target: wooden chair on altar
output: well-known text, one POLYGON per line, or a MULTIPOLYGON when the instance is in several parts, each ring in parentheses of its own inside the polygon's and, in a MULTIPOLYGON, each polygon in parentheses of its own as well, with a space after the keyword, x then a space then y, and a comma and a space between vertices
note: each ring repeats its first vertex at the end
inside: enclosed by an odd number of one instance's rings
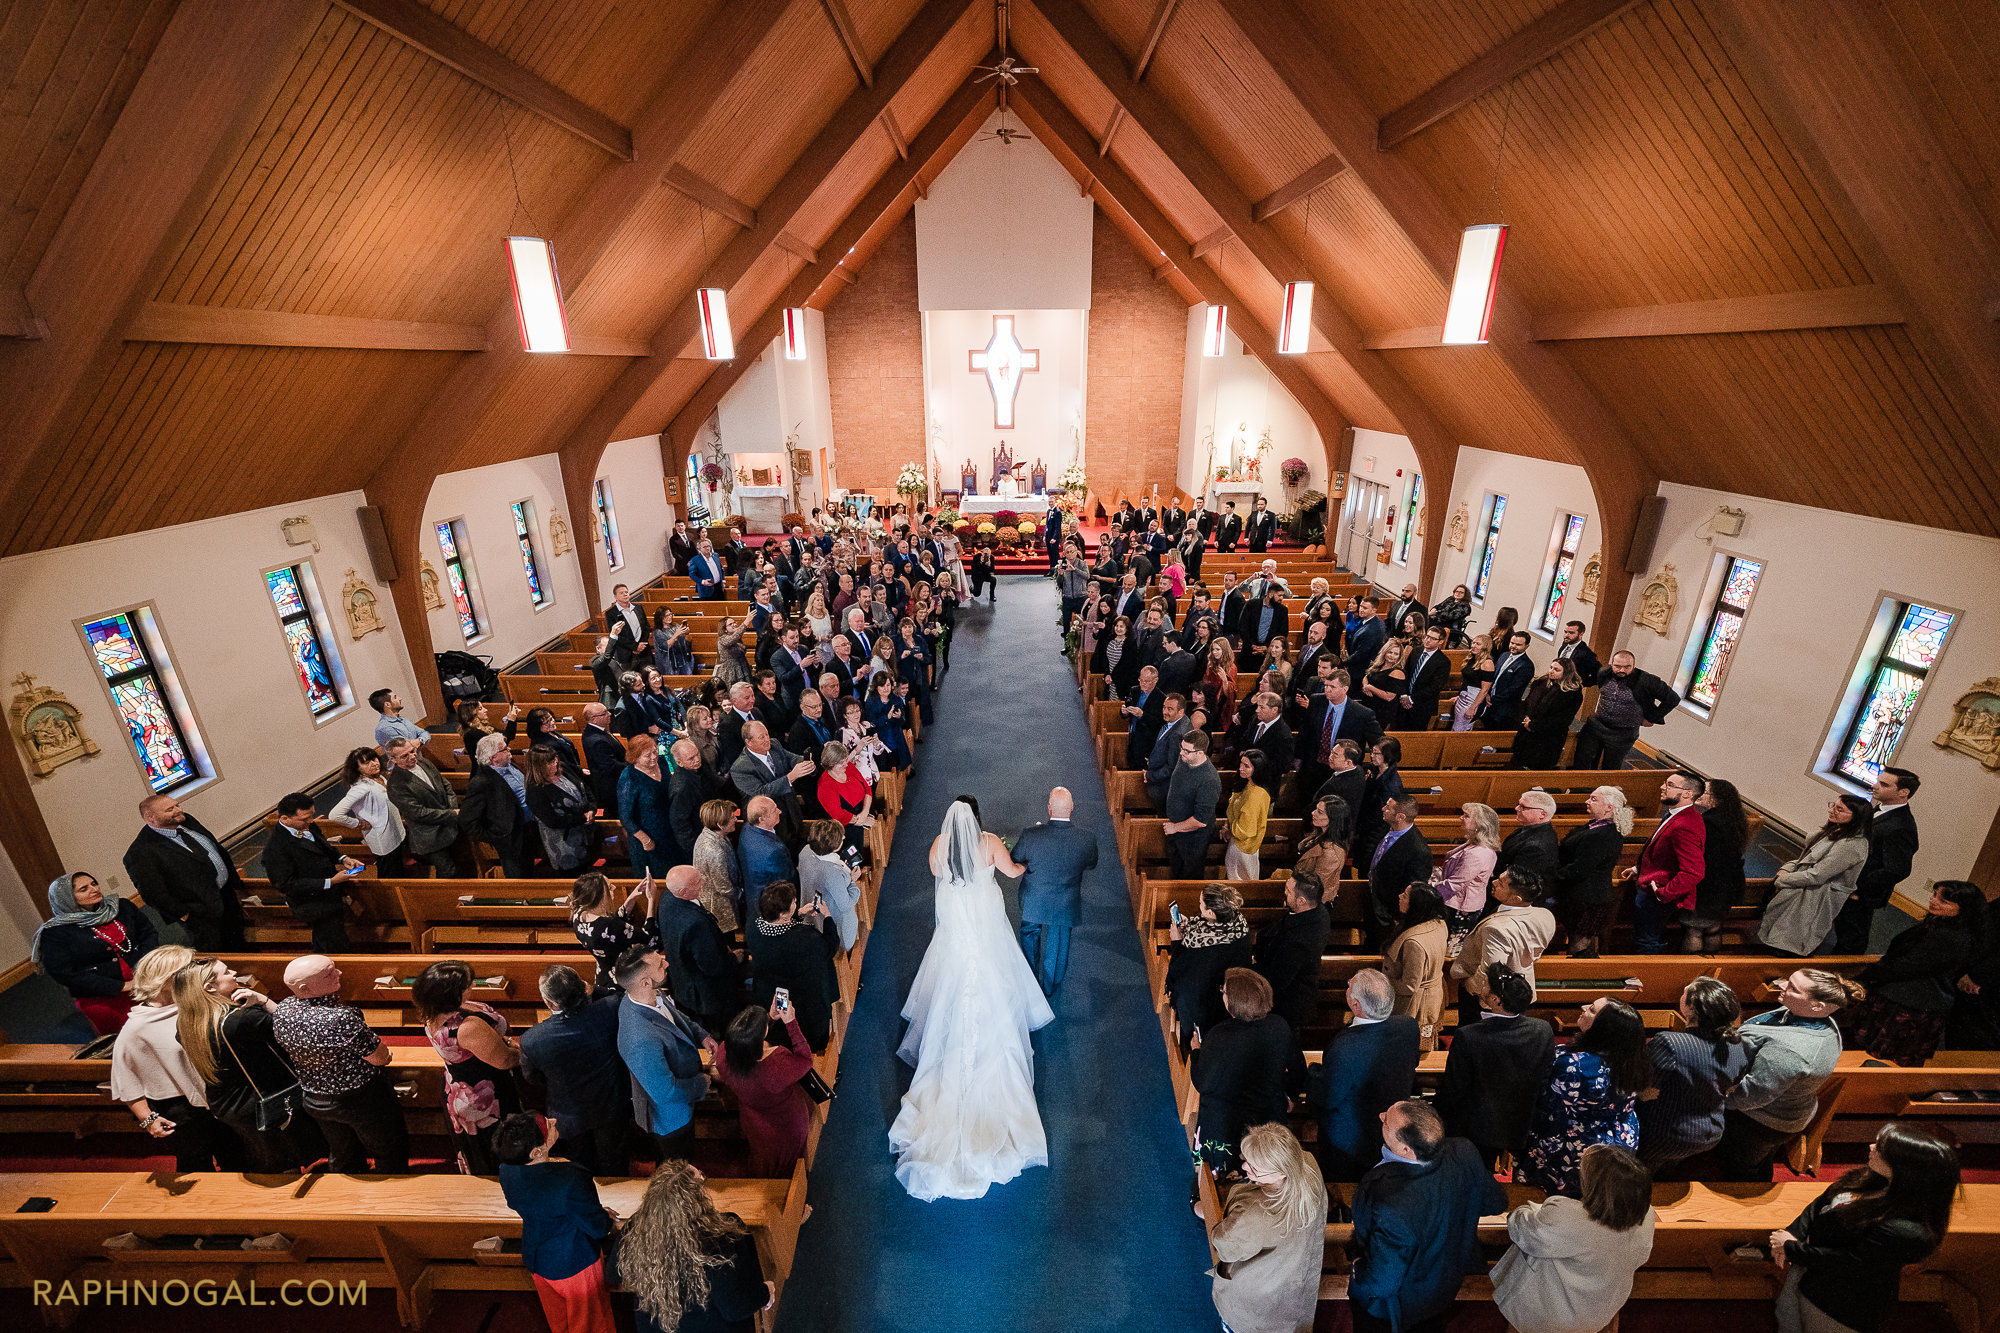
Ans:
POLYGON ((1037 495, 1045 494, 1047 486, 1047 471, 1044 463, 1039 458, 1030 471, 1030 493, 1037 495))
POLYGON ((961 491, 964 496, 975 496, 979 494, 978 477, 976 470, 968 458, 962 469, 961 479, 961 491))

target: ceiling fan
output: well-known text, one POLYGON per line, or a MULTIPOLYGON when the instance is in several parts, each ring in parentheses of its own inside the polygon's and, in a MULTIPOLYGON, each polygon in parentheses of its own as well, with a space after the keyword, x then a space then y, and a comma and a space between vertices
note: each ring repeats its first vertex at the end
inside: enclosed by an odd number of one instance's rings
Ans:
POLYGON ((1039 74, 1038 67, 1024 65, 1011 56, 1004 56, 995 66, 975 66, 985 72, 973 81, 977 83, 997 79, 1006 86, 1012 86, 1018 83, 1020 76, 1039 74))

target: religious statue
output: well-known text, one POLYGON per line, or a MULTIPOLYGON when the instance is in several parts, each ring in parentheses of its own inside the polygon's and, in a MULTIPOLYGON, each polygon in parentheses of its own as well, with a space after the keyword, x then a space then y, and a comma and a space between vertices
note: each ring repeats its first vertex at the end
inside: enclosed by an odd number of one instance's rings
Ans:
POLYGON ((1038 495, 1045 494, 1047 487, 1047 471, 1046 464, 1038 457, 1030 470, 1030 490, 1032 494, 1038 495))
POLYGON ((1675 574, 1676 566, 1670 563, 1663 566, 1661 571, 1646 582, 1640 593, 1638 611, 1634 618, 1634 624, 1651 629, 1663 637, 1668 634, 1672 618, 1678 603, 1678 584, 1675 574))
MULTIPOLYGON (((552 513, 549 522, 552 556, 559 556, 569 553, 572 549, 573 545, 567 521, 561 513, 552 513)), ((670 477, 667 480, 667 499, 670 503, 678 500, 678 488, 677 479, 670 477)))
POLYGON ((84 734, 80 712, 61 691, 45 686, 36 687, 32 675, 24 673, 14 680, 20 691, 13 700, 10 712, 16 732, 27 751, 30 769, 37 776, 45 776, 63 764, 100 753, 99 747, 84 734))
POLYGON ((1976 759, 1990 770, 2000 771, 2000 675, 1979 681, 1954 704, 1952 724, 1935 739, 1934 745, 1941 749, 1954 750, 1976 759))
POLYGON ((1465 550, 1469 532, 1470 519, 1468 507, 1465 502, 1461 502, 1449 521, 1446 540, 1446 545, 1461 552, 1465 550))
POLYGON ((973 496, 978 494, 978 487, 976 469, 968 456, 963 465, 961 472, 961 494, 965 496, 973 496))
POLYGON ((1593 552, 1583 567, 1579 582, 1578 601, 1585 603, 1596 603, 1602 575, 1601 552, 1593 552))
POLYGON ((1006 441, 1002 440, 993 453, 992 485, 989 494, 1000 494, 1000 483, 1003 478, 1012 478, 1015 464, 1006 441))
POLYGON ((341 594, 341 602, 350 627, 352 639, 358 640, 370 633, 386 629, 386 625, 378 614, 376 596, 353 567, 347 571, 341 594))
POLYGON ((426 555, 420 555, 419 579, 424 607, 428 611, 435 611, 444 609, 438 574, 426 555))

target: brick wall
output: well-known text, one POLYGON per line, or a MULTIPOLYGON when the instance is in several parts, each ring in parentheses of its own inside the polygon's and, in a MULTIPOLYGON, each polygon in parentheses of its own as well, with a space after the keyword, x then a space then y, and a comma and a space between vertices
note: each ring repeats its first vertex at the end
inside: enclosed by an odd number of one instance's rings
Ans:
POLYGON ((1154 279, 1152 268, 1100 210, 1094 218, 1092 269, 1093 306, 1090 312, 1086 397, 1086 469, 1096 494, 1106 502, 1121 491, 1136 495, 1159 483, 1163 497, 1171 493, 1177 466, 1188 307, 1169 285, 1154 279))
POLYGON ((899 224, 858 274, 858 281, 836 297, 825 311, 825 334, 835 456, 832 467, 837 484, 850 489, 891 489, 902 464, 926 457, 921 324, 918 308, 914 211, 899 224))

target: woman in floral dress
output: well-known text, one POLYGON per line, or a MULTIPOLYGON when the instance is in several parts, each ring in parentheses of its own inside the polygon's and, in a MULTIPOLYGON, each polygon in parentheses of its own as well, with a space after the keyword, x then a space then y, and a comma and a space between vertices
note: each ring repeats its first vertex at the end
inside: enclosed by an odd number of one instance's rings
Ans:
POLYGON ((1581 1009, 1578 1036, 1555 1059, 1530 1126, 1527 1147, 1519 1161, 1515 1181, 1555 1193, 1581 1198, 1581 1162, 1584 1149, 1596 1143, 1609 1143, 1637 1151, 1640 1131, 1637 1103, 1640 1094, 1653 1085, 1643 1020, 1629 1004, 1602 997, 1581 1009))
POLYGON ((456 958, 431 965, 416 980, 411 997, 424 1020, 425 1035, 445 1063, 444 1101, 462 1174, 496 1175, 499 1165, 493 1150, 493 1135, 503 1117, 521 1111, 519 1096, 511 1071, 520 1065, 520 1052, 508 1037, 508 1020, 488 1004, 463 998, 474 978, 471 966, 456 958))

